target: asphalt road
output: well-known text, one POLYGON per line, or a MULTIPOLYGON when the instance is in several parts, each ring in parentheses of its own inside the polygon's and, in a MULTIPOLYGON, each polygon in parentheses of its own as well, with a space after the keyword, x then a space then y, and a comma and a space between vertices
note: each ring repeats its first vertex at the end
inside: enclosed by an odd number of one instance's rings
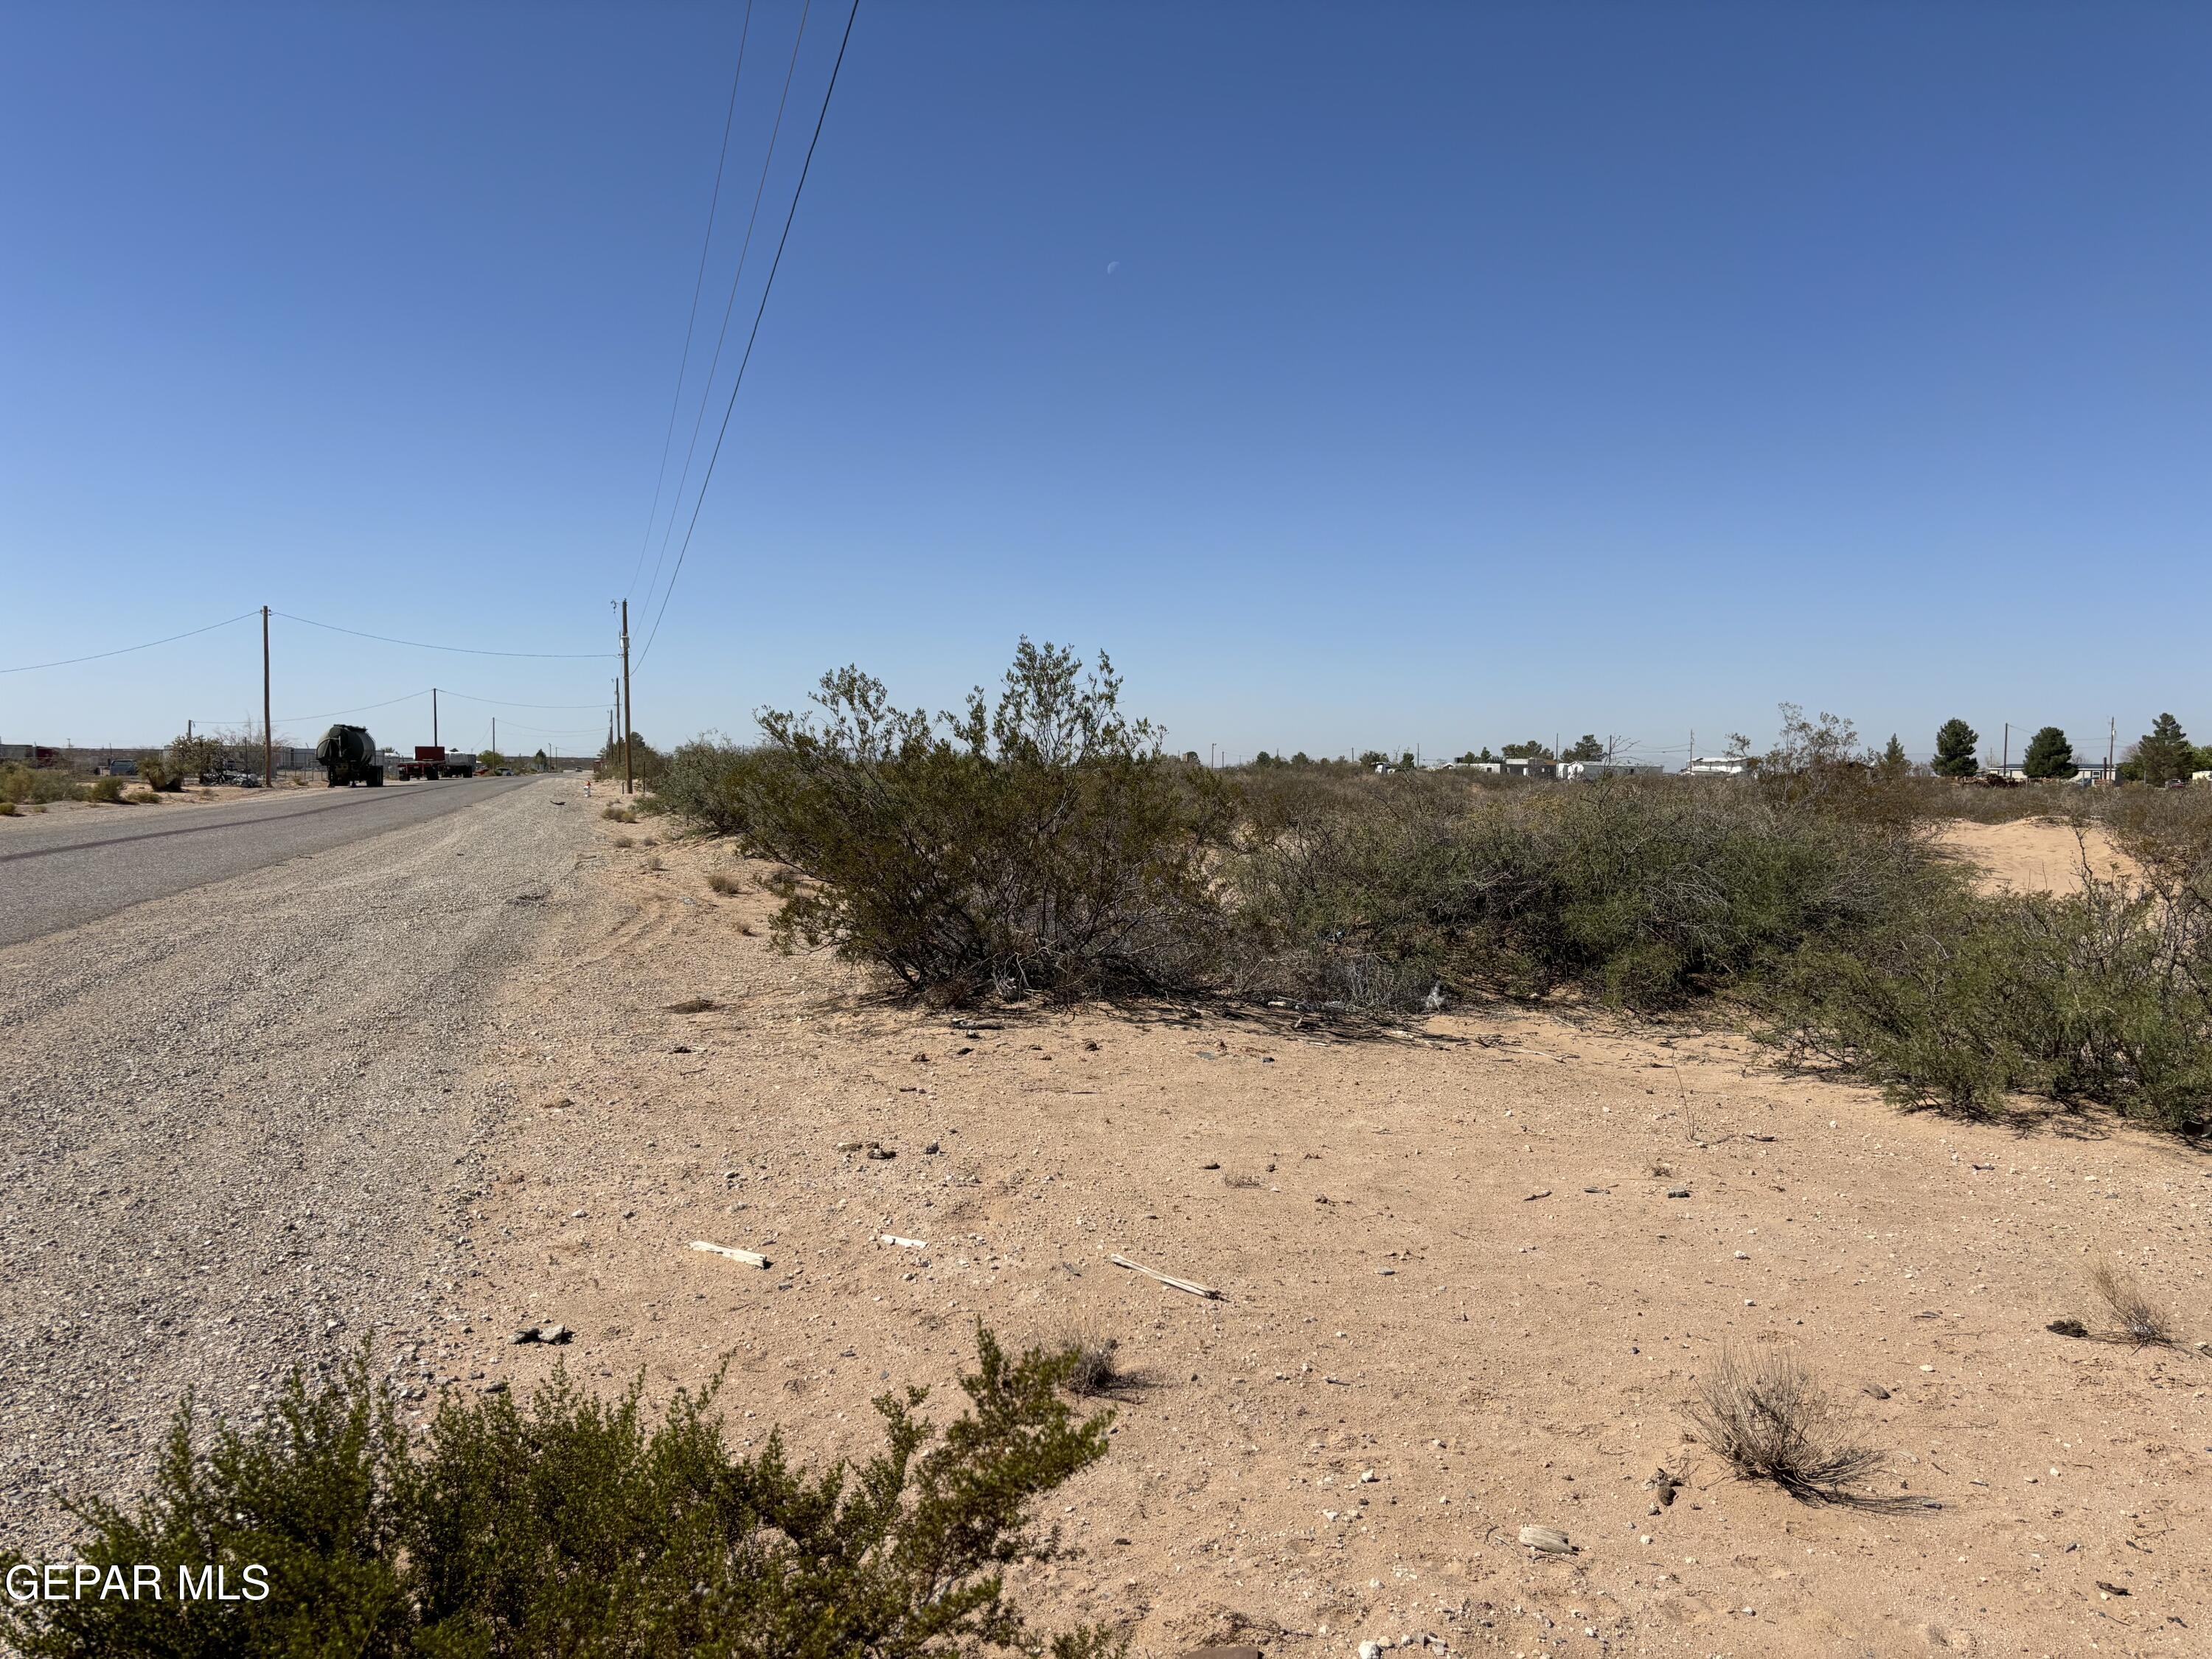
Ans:
POLYGON ((208 806, 108 808, 58 817, 53 823, 13 825, 0 839, 0 948, 93 921, 134 905, 425 822, 529 784, 530 777, 483 777, 365 788, 287 792, 208 806))
POLYGON ((579 781, 524 778, 275 798, 245 806, 137 810, 94 818, 88 844, 1 842, 10 905, 62 869, 112 908, 120 880, 173 890, 104 923, 0 947, 0 1547, 64 1560, 77 1528, 63 1502, 139 1492, 173 1412, 189 1389, 202 1407, 252 1419, 269 1409, 292 1366, 324 1376, 374 1337, 375 1369, 422 1389, 468 1382, 463 1344, 484 1318, 471 1231, 489 1129, 513 1109, 512 1091, 474 1063, 500 1031, 499 995, 520 964, 559 932, 593 839, 579 781))

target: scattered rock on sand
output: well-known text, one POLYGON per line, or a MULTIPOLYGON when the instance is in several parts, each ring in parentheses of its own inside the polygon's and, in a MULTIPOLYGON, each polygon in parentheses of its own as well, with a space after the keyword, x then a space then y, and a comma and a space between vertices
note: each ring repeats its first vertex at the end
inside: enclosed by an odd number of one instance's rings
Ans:
POLYGON ((1572 1553, 1576 1552, 1566 1534, 1554 1528, 1531 1525, 1520 1528, 1518 1536, 1523 1545, 1542 1553, 1572 1553))

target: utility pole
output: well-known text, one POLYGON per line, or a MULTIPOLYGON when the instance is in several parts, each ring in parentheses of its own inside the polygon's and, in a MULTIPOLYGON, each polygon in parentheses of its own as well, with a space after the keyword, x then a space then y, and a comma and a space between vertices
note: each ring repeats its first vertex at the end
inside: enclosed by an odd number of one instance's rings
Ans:
POLYGON ((273 787, 273 737, 270 728, 270 667, 269 629, 270 608, 264 605, 262 609, 264 646, 264 787, 273 787))
POLYGON ((436 746, 439 742, 438 707, 438 689, 434 686, 432 690, 433 703, 433 746, 436 746))
POLYGON ((2009 777, 2009 724, 2008 720, 2003 723, 2002 757, 2001 766, 2001 775, 2009 777))
POLYGON ((2116 782, 2115 760, 2116 744, 2116 717, 2108 717, 2108 756, 2104 781, 2109 784, 2116 782))
POLYGON ((496 735, 496 717, 492 717, 491 723, 491 748, 495 753, 498 753, 498 745, 496 735))
POLYGON ((623 739, 625 775, 625 794, 634 793, 635 775, 632 760, 632 732, 634 716, 631 696, 627 598, 622 601, 622 653, 623 739))

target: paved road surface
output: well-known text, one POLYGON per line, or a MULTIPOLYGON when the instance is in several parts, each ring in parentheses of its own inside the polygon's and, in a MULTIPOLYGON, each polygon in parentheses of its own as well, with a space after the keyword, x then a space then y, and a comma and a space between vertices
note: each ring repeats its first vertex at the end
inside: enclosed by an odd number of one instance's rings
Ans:
POLYGON ((470 1207, 483 1182, 482 1139, 508 1104, 471 1066, 490 1034, 489 1008, 504 979, 558 927, 591 836, 580 788, 566 779, 522 779, 258 802, 229 825, 211 808, 118 814, 125 832, 74 848, 4 840, 10 895, 37 888, 27 872, 72 871, 71 882, 178 888, 103 921, 0 946, 0 1548, 62 1549, 72 1530, 59 1500, 135 1494, 180 1394, 193 1388, 204 1408, 255 1413, 295 1363, 323 1369, 375 1334, 377 1366, 413 1350, 426 1382, 455 1358, 472 1275, 470 1207), (140 827, 187 832, 152 841, 140 827), (243 873, 211 880, 222 860, 243 873))
POLYGON ((459 779, 384 787, 289 792, 202 807, 120 807, 58 817, 52 823, 11 825, 0 840, 0 948, 87 922, 137 904, 437 817, 532 781, 521 777, 459 779))

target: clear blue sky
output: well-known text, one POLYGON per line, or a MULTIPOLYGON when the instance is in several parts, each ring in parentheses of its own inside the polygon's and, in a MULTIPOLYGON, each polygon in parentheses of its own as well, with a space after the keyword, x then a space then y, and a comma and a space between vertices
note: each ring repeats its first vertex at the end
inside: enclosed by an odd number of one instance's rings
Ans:
MULTIPOLYGON (((637 689, 638 727, 659 742, 799 700, 821 670, 854 659, 932 708, 998 675, 1020 633, 1113 652, 1137 708, 1166 721, 1176 747, 1448 750, 1595 729, 1660 747, 1771 732, 1778 700, 1836 710, 1924 752, 1941 719, 2063 724, 2085 749, 2168 708, 2212 738, 2203 637, 2212 552, 2212 9, 2200 5, 965 5, 866 0, 700 530, 637 689)), ((134 643, 260 606, 409 638, 545 652, 610 649, 609 599, 630 589, 641 641, 657 605, 635 578, 690 307, 742 6, 100 6, 0 7, 0 667, 134 643)), ((170 648, 0 679, 0 741, 143 742, 258 708, 258 629, 242 624, 170 648)), ((506 746, 553 727, 603 735, 606 663, 445 657, 277 623, 277 716, 311 743, 325 714, 439 685, 560 710, 501 710, 506 746)), ((796 0, 757 0, 701 330, 711 339, 799 15, 796 0)), ((844 14, 823 0, 811 18, 735 329, 741 340, 844 14)), ((362 717, 386 742, 427 740, 414 702, 362 717)), ((447 737, 481 743, 492 706, 447 704, 447 737)))

